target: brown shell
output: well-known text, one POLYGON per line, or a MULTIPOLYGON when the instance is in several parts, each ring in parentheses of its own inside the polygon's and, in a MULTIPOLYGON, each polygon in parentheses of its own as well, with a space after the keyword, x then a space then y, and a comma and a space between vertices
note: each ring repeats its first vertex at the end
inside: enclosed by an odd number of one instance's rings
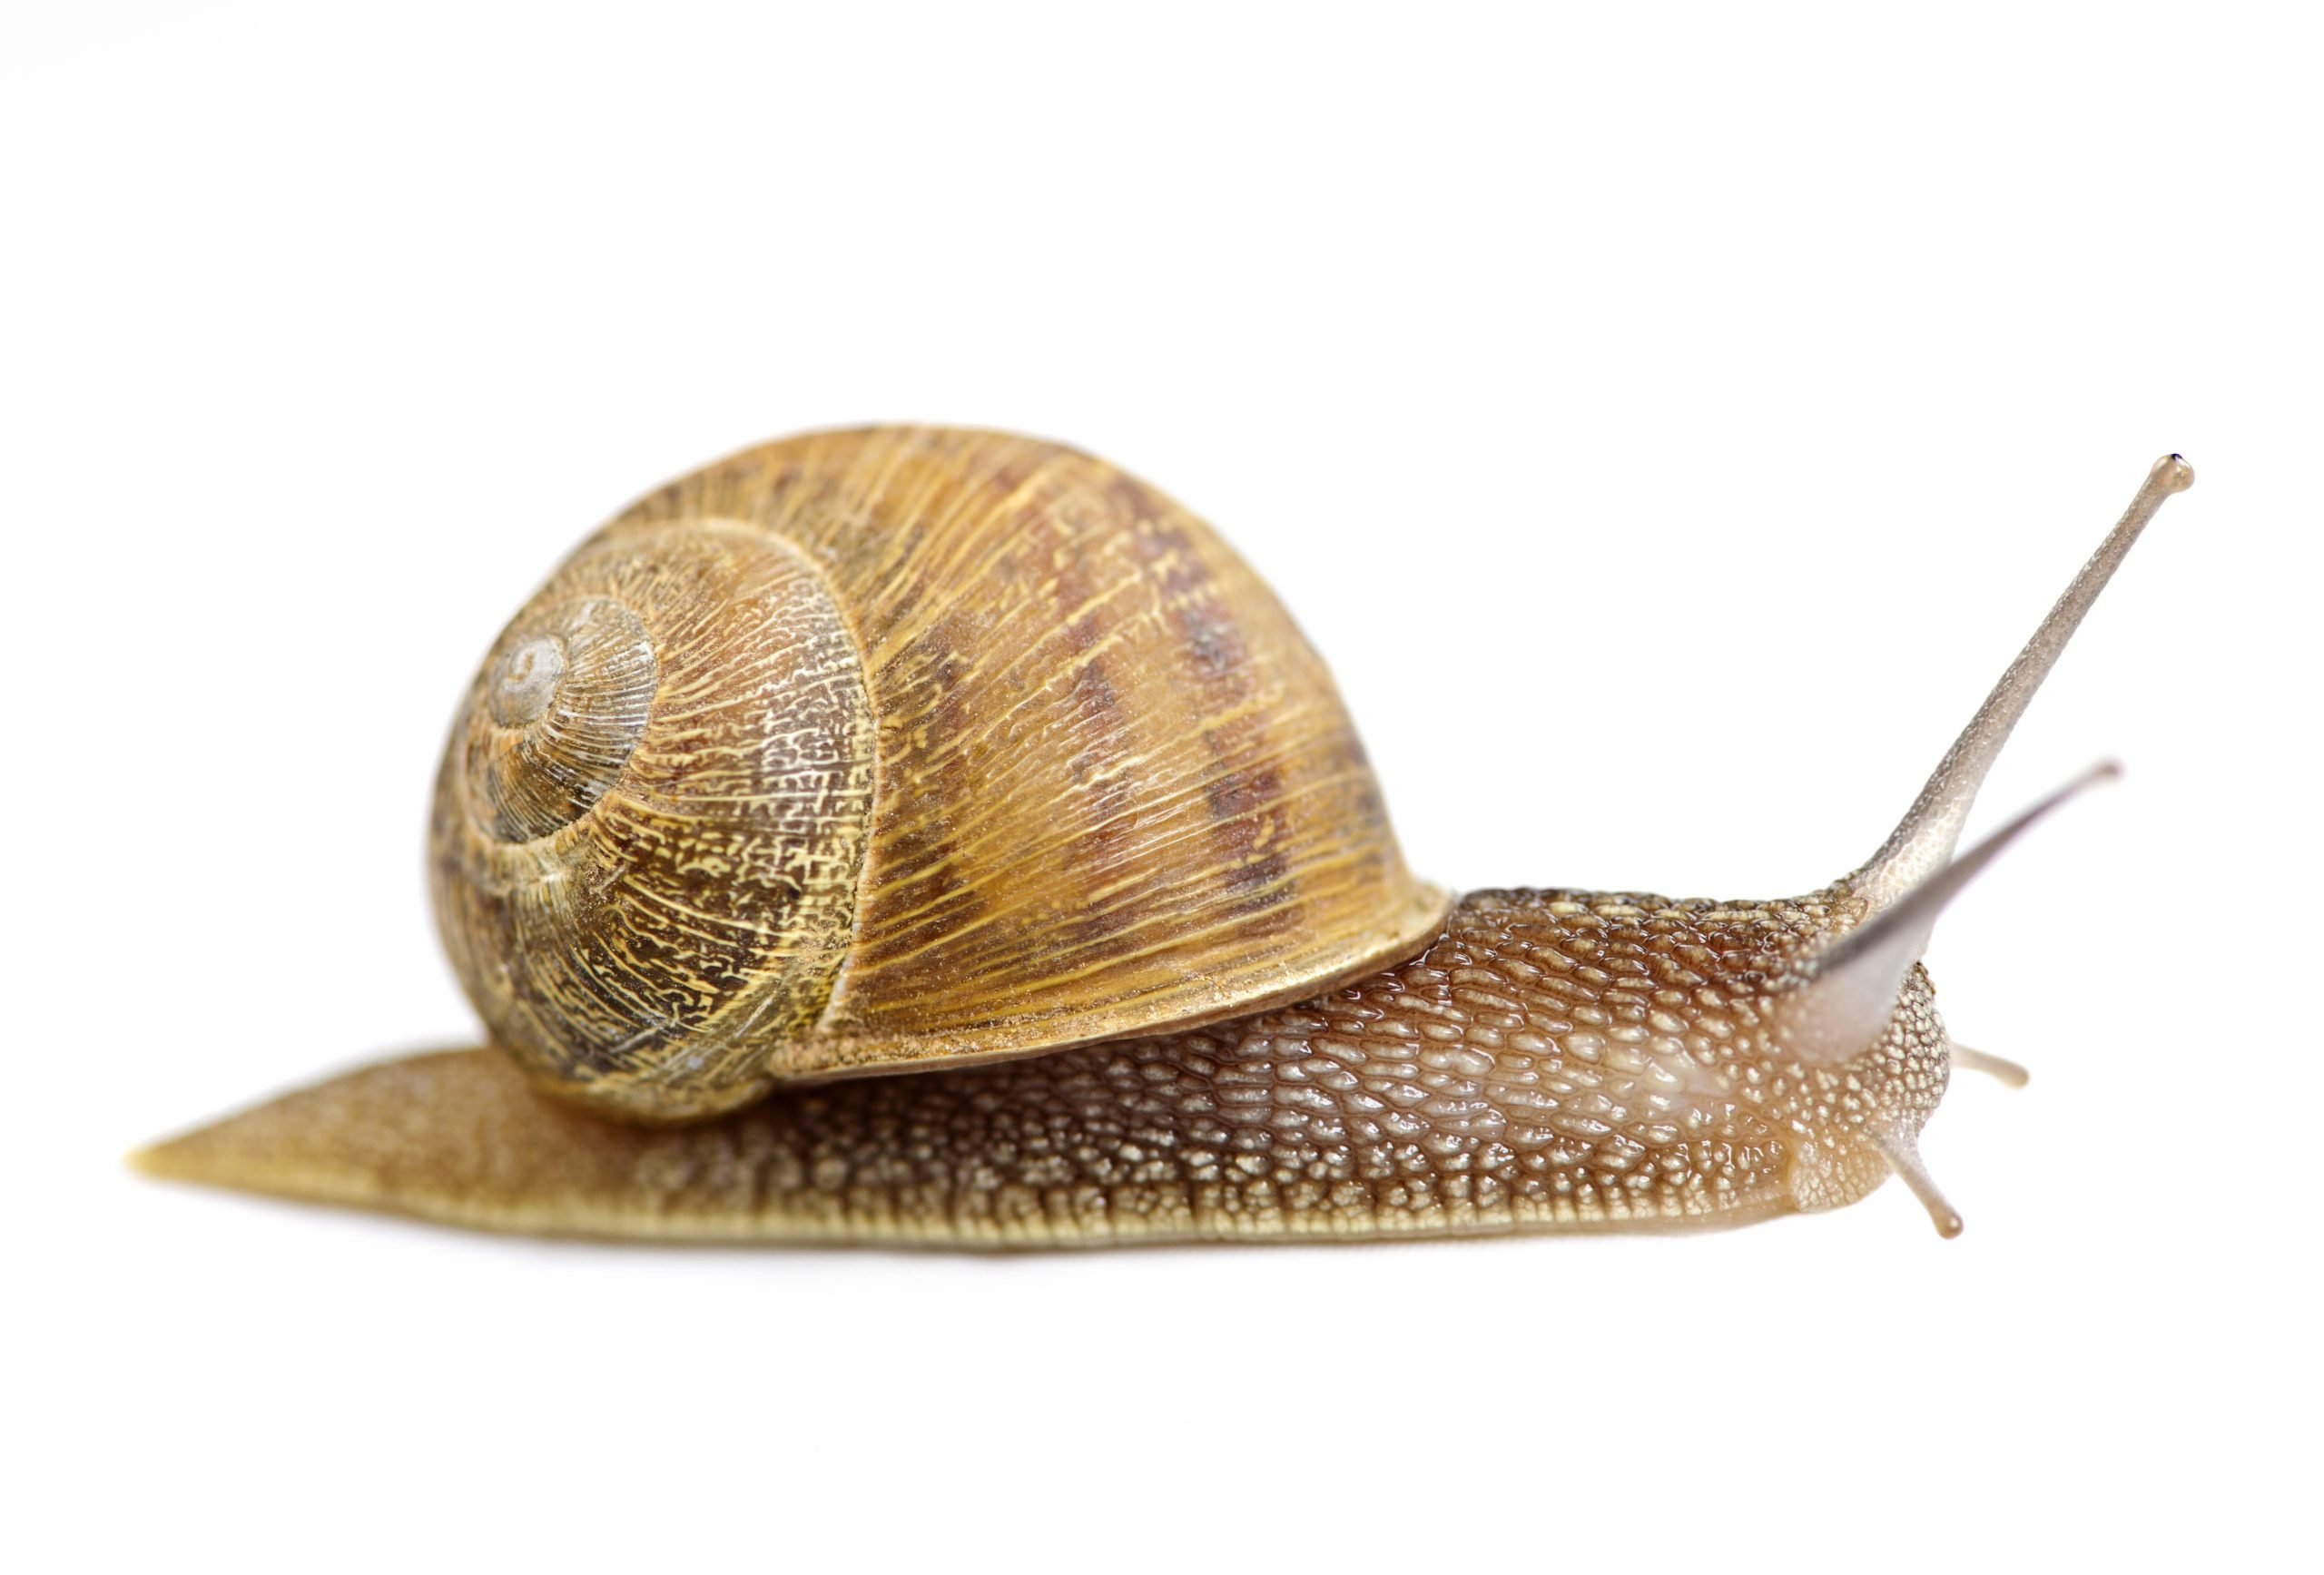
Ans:
POLYGON ((1415 950, 1436 932, 1448 900, 1406 871, 1359 741, 1322 664, 1270 593, 1204 524, 1141 482, 1073 449, 1004 435, 922 428, 812 434, 743 452, 643 499, 582 546, 503 634, 471 691, 440 772, 430 842, 438 919, 457 970, 495 1037, 552 1084, 632 1115, 669 1119, 735 1107, 783 1080, 987 1060, 1209 1022, 1310 996, 1415 950))

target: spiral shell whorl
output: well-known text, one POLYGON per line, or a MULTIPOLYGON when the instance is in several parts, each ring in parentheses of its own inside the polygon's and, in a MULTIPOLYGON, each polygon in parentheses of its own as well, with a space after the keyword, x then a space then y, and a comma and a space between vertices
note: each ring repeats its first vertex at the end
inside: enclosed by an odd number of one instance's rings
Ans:
POLYGON ((637 1117, 702 1116, 747 1101, 763 1089, 763 1043, 811 1029, 846 953, 871 794, 871 725, 853 637, 814 571, 778 538, 743 526, 697 521, 596 537, 560 570, 503 634, 472 690, 439 783, 433 831, 438 913, 457 969, 497 1039, 551 1084, 637 1117))
POLYGON ((617 782, 646 726, 657 668, 652 642, 637 615, 616 603, 593 598, 542 609, 514 625, 484 674, 485 705, 476 714, 467 768, 473 812, 497 841, 517 843, 550 834, 586 812, 617 782))

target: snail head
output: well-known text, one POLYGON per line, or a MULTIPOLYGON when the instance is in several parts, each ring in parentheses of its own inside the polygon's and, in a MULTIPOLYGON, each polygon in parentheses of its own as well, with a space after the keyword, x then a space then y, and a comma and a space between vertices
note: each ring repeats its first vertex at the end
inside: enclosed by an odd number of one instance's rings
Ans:
POLYGON ((1957 1235, 1962 1222, 1930 1178, 1917 1154, 1916 1137, 1953 1066, 1965 1066, 2022 1085, 2024 1068, 1951 1042, 1935 1016, 1932 993, 1920 962, 1940 914, 2004 848, 2066 800, 2120 773, 2111 761, 2085 771, 1957 858, 1954 852, 1977 792, 2015 724, 2092 605, 2164 499, 2192 486, 2193 469, 2174 453, 2157 461, 2122 517, 2066 589, 1933 773, 1905 817, 1870 860, 1825 895, 1831 918, 1823 931, 1787 960, 1770 989, 1776 1059, 1831 1085, 1858 1141, 1806 1147, 1795 1166, 1792 1188, 1805 1208, 1837 1188, 1840 1202, 1858 1194, 1859 1171, 1892 1170, 1913 1188, 1943 1235, 1957 1235))

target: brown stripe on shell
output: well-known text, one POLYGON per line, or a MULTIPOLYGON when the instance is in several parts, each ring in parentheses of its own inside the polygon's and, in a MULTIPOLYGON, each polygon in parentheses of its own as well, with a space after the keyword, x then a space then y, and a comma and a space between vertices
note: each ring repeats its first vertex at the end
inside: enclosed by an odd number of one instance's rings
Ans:
POLYGON ((1284 792, 1283 777, 1267 754, 1273 694, 1256 695, 1249 655, 1238 627, 1187 531, 1169 517, 1168 505, 1132 477, 1116 475, 1109 487, 1117 505, 1140 524, 1132 535, 1146 566, 1159 584, 1203 714, 1212 719, 1201 732, 1216 764, 1206 794, 1216 861, 1224 881, 1238 893, 1239 911, 1255 915, 1275 910, 1279 920, 1292 914, 1296 888, 1280 837, 1283 830, 1276 806, 1284 792))
MULTIPOLYGON (((1097 583, 1085 566, 1068 556, 1058 560, 1052 586, 1053 602, 1070 662, 1069 727, 1078 746, 1066 762, 1075 788, 1088 796, 1088 830, 1066 852, 1069 863, 1093 891, 1132 858, 1137 811, 1146 787, 1136 756, 1128 750, 1123 698, 1108 674, 1105 637, 1109 626, 1101 605, 1093 605, 1097 583)), ((1118 955, 1129 910, 1119 903, 1092 903, 1067 927, 1068 945, 1093 956, 1118 955)))

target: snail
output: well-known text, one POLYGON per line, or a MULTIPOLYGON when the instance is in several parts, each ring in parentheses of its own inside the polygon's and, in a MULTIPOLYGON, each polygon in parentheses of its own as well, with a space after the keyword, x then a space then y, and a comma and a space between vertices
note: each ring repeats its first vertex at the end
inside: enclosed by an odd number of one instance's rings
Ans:
POLYGON ((1126 473, 1068 448, 987 432, 881 427, 796 437, 738 454, 646 496, 577 547, 498 638, 463 703, 435 783, 430 884, 445 946, 491 1044, 374 1065, 164 1142, 134 1157, 150 1174, 507 1231, 636 1238, 994 1246, 1409 1236, 1732 1225, 1852 1203, 1897 1175, 1948 1236, 1961 1225, 1917 1157, 1917 1137, 1958 1066, 2022 1081, 2022 1069, 1949 1041, 1919 960, 1940 910, 2005 843, 2111 765, 2086 773, 1957 859, 1954 851, 1980 782, 2082 617, 2165 497, 2192 484, 2185 460, 2166 456, 1866 863, 1805 897, 1738 902, 1542 889, 1445 894, 1406 870, 1361 743, 1324 666, 1272 595, 1199 519, 1126 473))

